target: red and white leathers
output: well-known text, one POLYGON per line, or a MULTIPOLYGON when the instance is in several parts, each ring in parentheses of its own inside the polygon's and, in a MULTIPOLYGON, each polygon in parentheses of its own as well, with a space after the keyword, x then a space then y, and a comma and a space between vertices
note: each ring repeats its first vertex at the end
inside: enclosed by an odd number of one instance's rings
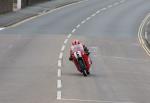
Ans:
POLYGON ((70 49, 70 55, 69 60, 73 61, 75 64, 78 70, 79 70, 81 73, 80 68, 77 62, 77 61, 74 57, 74 53, 79 51, 84 53, 85 55, 83 57, 85 61, 88 71, 89 71, 90 67, 90 66, 92 63, 92 62, 89 56, 89 52, 86 46, 82 44, 77 40, 74 40, 72 43, 72 45, 70 49))

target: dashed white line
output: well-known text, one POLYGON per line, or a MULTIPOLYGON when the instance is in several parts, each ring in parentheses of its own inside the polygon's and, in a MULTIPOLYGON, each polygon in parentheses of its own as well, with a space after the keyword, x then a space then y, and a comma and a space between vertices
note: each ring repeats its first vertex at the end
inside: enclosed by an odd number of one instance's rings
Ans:
POLYGON ((68 37, 68 39, 73 35, 71 34, 69 34, 68 37))
POLYGON ((61 69, 58 69, 58 71, 57 76, 60 77, 61 77, 61 69))
POLYGON ((116 6, 120 3, 117 2, 112 5, 116 6))
POLYGON ((80 23, 83 24, 87 21, 84 20, 80 23))
POLYGON ((61 100, 61 91, 57 91, 57 100, 61 100))
POLYGON ((64 51, 66 46, 64 44, 61 49, 62 53, 64 51))
POLYGON ((58 67, 61 67, 62 65, 62 61, 60 60, 58 60, 58 67))
POLYGON ((101 10, 103 11, 107 9, 108 8, 102 8, 101 10))
POLYGON ((57 88, 60 89, 62 87, 61 80, 57 80, 57 88))
POLYGON ((79 24, 75 27, 78 28, 82 25, 79 24))
POLYGON ((100 12, 100 10, 96 11, 96 14, 99 14, 100 12))
POLYGON ((87 21, 91 19, 91 17, 87 17, 86 21, 87 19, 87 21))
POLYGON ((114 6, 110 5, 109 4, 108 8, 112 8, 114 6))
POLYGON ((63 57, 63 53, 61 52, 59 56, 59 59, 62 59, 63 57))
POLYGON ((0 30, 6 29, 4 28, 0 28, 0 30))
POLYGON ((68 40, 67 38, 64 42, 64 44, 67 44, 68 40))
POLYGON ((121 0, 120 3, 126 2, 125 1, 125 0, 121 0))
POLYGON ((97 15, 95 14, 90 15, 93 17, 97 15))
POLYGON ((77 30, 75 29, 73 29, 72 32, 73 33, 77 30))

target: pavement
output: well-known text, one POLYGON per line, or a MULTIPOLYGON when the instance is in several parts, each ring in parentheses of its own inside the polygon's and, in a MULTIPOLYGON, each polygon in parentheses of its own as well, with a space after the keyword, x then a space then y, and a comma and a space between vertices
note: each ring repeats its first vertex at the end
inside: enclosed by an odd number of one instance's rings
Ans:
POLYGON ((59 7, 60 7, 73 3, 81 1, 82 0, 52 0, 42 3, 37 4, 32 6, 27 7, 18 11, 7 13, 3 15, 0 15, 0 27, 7 27, 19 22, 31 17, 33 17, 39 15, 40 15, 49 11, 53 9, 55 9, 59 7))
POLYGON ((0 102, 3 103, 86 103, 84 102, 93 103, 150 103, 150 84, 149 80, 150 76, 150 58, 141 46, 138 37, 138 33, 141 22, 149 12, 150 6, 150 0, 84 0, 84 1, 73 4, 54 11, 20 24, 18 25, 0 30, 0 102), (73 39, 78 39, 85 43, 89 48, 91 52, 91 56, 93 63, 91 70, 91 75, 85 78, 77 71, 73 63, 68 60, 70 44, 73 39))

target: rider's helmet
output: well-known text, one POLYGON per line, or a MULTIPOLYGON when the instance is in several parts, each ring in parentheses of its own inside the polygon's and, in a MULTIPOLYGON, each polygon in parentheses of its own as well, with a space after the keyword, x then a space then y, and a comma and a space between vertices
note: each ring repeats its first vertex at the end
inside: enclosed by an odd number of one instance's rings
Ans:
POLYGON ((73 40, 72 43, 72 45, 76 45, 80 44, 80 41, 78 40, 73 40))

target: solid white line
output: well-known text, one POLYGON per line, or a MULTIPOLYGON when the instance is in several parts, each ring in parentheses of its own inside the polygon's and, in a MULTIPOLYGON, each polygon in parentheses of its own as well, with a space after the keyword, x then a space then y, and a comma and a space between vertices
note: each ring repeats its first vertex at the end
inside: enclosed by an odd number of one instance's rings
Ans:
POLYGON ((0 28, 0 30, 6 29, 4 28, 0 28))
POLYGON ((61 80, 57 80, 57 87, 59 90, 62 86, 61 80))
POLYGON ((61 52, 59 56, 59 59, 62 59, 63 57, 63 53, 61 52))
POLYGON ((79 24, 75 27, 78 28, 80 27, 80 24, 79 24))
POLYGON ((61 49, 62 53, 64 51, 66 46, 64 44, 61 49))
POLYGON ((68 39, 73 35, 71 34, 69 34, 68 37, 68 39))
POLYGON ((127 101, 112 101, 98 100, 89 100, 75 99, 69 99, 61 98, 62 101, 72 101, 85 102, 89 102, 102 103, 133 103, 135 102, 127 101))
POLYGON ((61 67, 62 65, 62 64, 61 60, 58 60, 58 67, 61 67))
POLYGON ((61 100, 61 91, 57 91, 57 100, 61 100))
POLYGON ((68 40, 67 38, 64 42, 64 44, 67 44, 68 40))
POLYGON ((73 29, 72 32, 73 33, 77 30, 75 29, 73 29))
POLYGON ((61 77, 61 69, 58 69, 58 75, 57 73, 58 77, 61 77))
POLYGON ((87 21, 84 20, 80 23, 83 24, 87 21))

